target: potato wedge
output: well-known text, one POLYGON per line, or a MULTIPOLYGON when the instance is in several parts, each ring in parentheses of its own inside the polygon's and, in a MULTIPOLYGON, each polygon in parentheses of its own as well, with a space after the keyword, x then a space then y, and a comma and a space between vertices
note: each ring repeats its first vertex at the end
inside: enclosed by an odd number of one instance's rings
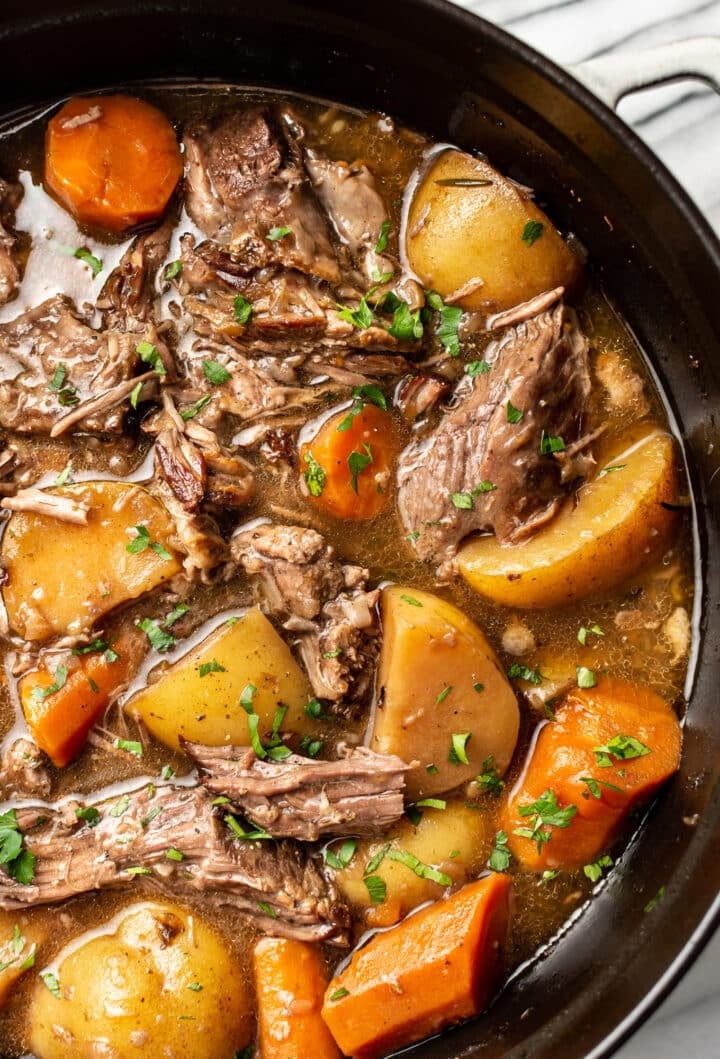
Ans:
POLYGON ((153 734, 168 746, 179 749, 179 737, 213 746, 227 744, 250 745, 248 716, 239 703, 244 688, 250 683, 256 687, 251 705, 259 718, 259 735, 271 731, 274 714, 281 703, 288 707, 281 730, 302 734, 312 730, 313 723, 303 709, 312 696, 310 684, 288 647, 265 616, 258 609, 252 609, 234 623, 222 625, 180 659, 163 670, 156 681, 134 695, 124 708, 140 719, 153 734))
POLYGON ((9 577, 2 593, 11 629, 25 639, 42 641, 57 635, 86 633, 108 611, 153 589, 179 572, 182 565, 172 546, 175 528, 165 507, 142 486, 114 481, 96 481, 61 487, 52 491, 90 504, 87 526, 64 522, 50 516, 25 511, 13 513, 4 531, 1 555, 9 577), (148 544, 142 551, 128 552, 126 547, 137 535, 135 526, 143 526, 149 535, 148 544), (157 543, 162 555, 150 545, 157 543))
POLYGON ((198 1059, 218 1059, 248 1045, 253 1037, 252 1000, 246 977, 230 954, 228 944, 198 916, 173 905, 150 902, 129 907, 114 930, 111 924, 100 933, 94 930, 58 956, 54 979, 37 980, 31 1003, 29 1048, 42 1059, 67 1059, 95 1055, 186 1055, 198 1059))
POLYGON ((482 761, 492 755, 499 774, 504 773, 510 762, 518 735, 519 713, 516 699, 494 652, 479 628, 456 607, 440 598, 415 589, 392 585, 382 592, 383 641, 378 676, 379 693, 373 716, 370 746, 379 752, 396 754, 408 762, 419 761, 419 765, 406 775, 406 795, 412 800, 451 789, 473 778, 481 769, 482 761), (463 747, 469 764, 451 760, 452 736, 470 734, 463 747))
POLYGON ((448 149, 439 155, 426 172, 411 202, 406 230, 405 250, 409 265, 425 286, 448 298, 465 309, 493 313, 507 309, 557 286, 571 287, 581 272, 580 263, 545 214, 514 184, 486 162, 455 149, 448 149), (440 181, 464 181, 464 184, 444 184, 440 181), (469 181, 489 182, 473 186, 469 181))
MULTIPOLYGON (((386 848, 405 851, 422 862, 448 875, 455 885, 470 881, 472 874, 480 868, 489 852, 487 845, 487 815, 460 802, 450 802, 445 809, 423 808, 421 818, 416 826, 405 818, 383 837, 359 840, 355 856, 347 867, 335 872, 334 880, 342 895, 355 911, 364 911, 368 927, 388 926, 398 921, 423 902, 440 898, 444 888, 439 883, 419 876, 405 864, 386 855, 371 873, 383 879, 386 889, 383 902, 373 902, 364 878, 368 865, 386 848)), ((335 850, 341 843, 336 841, 330 847, 335 850)))
POLYGON ((663 554, 671 544, 678 522, 678 513, 663 506, 676 501, 677 479, 673 441, 669 435, 655 428, 638 437, 625 436, 606 457, 603 470, 580 490, 576 506, 569 502, 553 522, 522 544, 502 546, 493 536, 471 539, 458 553, 458 569, 463 577, 476 591, 497 603, 515 607, 537 609, 579 601, 613 589, 663 554))

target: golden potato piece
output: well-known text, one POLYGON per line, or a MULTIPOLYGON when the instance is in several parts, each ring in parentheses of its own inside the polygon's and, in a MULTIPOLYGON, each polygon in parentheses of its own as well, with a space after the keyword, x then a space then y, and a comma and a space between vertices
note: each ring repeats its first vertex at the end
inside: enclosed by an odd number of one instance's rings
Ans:
POLYGON ((165 507, 142 486, 113 481, 96 481, 61 487, 52 492, 89 504, 87 525, 68 523, 47 515, 23 511, 13 513, 4 531, 1 554, 8 574, 3 596, 11 629, 27 640, 45 640, 55 635, 87 633, 102 616, 120 604, 149 592, 178 573, 182 566, 170 543, 174 538, 175 527, 165 507), (145 527, 149 543, 140 551, 129 553, 126 546, 138 536, 134 526, 145 527))
POLYGON ((393 586, 382 591, 383 640, 378 677, 379 696, 374 713, 370 747, 379 752, 396 754, 408 762, 419 761, 419 765, 408 773, 406 781, 407 797, 414 799, 448 790, 473 778, 480 771, 483 760, 492 755, 499 774, 508 768, 518 735, 519 713, 516 698, 493 650, 480 629, 455 606, 438 597, 415 589, 393 586), (469 739, 461 741, 468 765, 450 759, 454 735, 462 737, 469 733, 469 739))
POLYGON ((158 679, 132 697, 125 708, 139 718, 156 737, 169 746, 179 749, 179 737, 212 746, 227 744, 250 746, 247 712, 239 705, 243 690, 249 683, 256 687, 251 706, 259 717, 259 735, 271 731, 274 714, 281 703, 288 707, 282 726, 283 731, 303 734, 312 730, 312 722, 303 709, 313 695, 310 684, 288 647, 265 616, 256 608, 230 624, 224 623, 188 653, 162 671, 158 679))
MULTIPOLYGON (((343 897, 355 910, 364 910, 367 924, 373 926, 386 926, 396 922, 421 903, 439 898, 445 888, 436 881, 418 876, 410 867, 386 853, 372 874, 380 877, 386 885, 385 899, 380 903, 374 903, 364 880, 368 865, 389 845, 389 849, 405 851, 422 863, 450 876, 454 885, 468 882, 484 862, 489 852, 487 839, 488 819, 486 813, 467 807, 461 802, 454 802, 444 809, 424 808, 417 827, 405 818, 384 837, 359 840, 356 853, 348 866, 336 872, 334 879, 343 897)), ((331 848, 336 850, 340 844, 336 841, 331 848)))
POLYGON ((662 555, 670 545, 679 520, 676 512, 661 505, 676 501, 677 479, 673 441, 669 435, 655 428, 640 436, 626 435, 604 459, 604 468, 579 491, 576 505, 569 501, 556 519, 528 540, 519 545, 501 545, 493 536, 471 539, 458 553, 458 567, 462 576, 479 593, 496 602, 510 606, 537 609, 579 601, 614 588, 662 555))
POLYGON ((227 944, 198 917, 170 904, 144 903, 127 908, 114 931, 111 924, 104 933, 91 932, 84 944, 73 943, 55 961, 54 980, 38 981, 32 997, 29 1020, 31 1026, 30 1047, 39 1059, 75 1059, 79 1056, 102 1055, 124 1056, 139 1055, 165 1056, 169 1059, 219 1059, 249 1045, 253 1032, 251 993, 246 984, 248 977, 230 955, 227 944))
POLYGON ((405 249, 409 265, 425 286, 435 290, 444 298, 454 297, 453 302, 468 310, 503 311, 557 286, 571 287, 582 271, 579 262, 545 214, 511 182, 489 164, 456 149, 448 149, 438 156, 424 176, 411 202, 407 224, 405 249), (471 185, 468 181, 489 181, 481 185, 471 185), (440 181, 460 181, 466 183, 444 184, 440 181))

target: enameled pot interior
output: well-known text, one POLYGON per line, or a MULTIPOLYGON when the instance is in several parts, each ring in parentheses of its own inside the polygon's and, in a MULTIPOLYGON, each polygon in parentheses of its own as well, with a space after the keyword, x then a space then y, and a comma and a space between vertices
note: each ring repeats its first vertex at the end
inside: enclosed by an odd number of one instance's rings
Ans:
POLYGON ((406 1054, 426 1057, 471 1056, 552 1059, 608 1055, 654 1005, 701 946, 715 920, 720 868, 714 845, 720 819, 720 711, 716 706, 720 675, 720 561, 717 530, 720 439, 715 412, 720 396, 720 247, 669 176, 622 124, 556 68, 491 26, 440 0, 389 0, 357 6, 325 0, 294 4, 267 0, 260 6, 245 0, 70 0, 6 0, 0 20, 0 81, 4 112, 79 91, 152 79, 214 79, 238 84, 270 86, 386 112, 436 138, 481 150, 509 174, 531 186, 561 228, 573 231, 589 251, 592 267, 646 350, 686 453, 697 518, 698 571, 697 640, 687 690, 690 699, 681 771, 660 797, 603 888, 541 959, 514 976, 488 1014, 406 1054), (642 910, 663 885, 664 899, 648 914, 642 910))

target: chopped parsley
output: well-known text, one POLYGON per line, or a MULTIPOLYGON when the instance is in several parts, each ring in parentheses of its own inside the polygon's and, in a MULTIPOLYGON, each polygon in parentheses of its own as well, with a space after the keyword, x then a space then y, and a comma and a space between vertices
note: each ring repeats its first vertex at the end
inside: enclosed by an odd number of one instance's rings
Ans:
POLYGON ((152 647, 160 653, 169 652, 176 644, 175 637, 170 633, 161 627, 159 622, 154 619, 145 618, 138 621, 137 625, 146 635, 152 647))
POLYGON ((484 690, 484 684, 478 682, 473 684, 473 688, 477 694, 482 693, 484 690))
POLYGON ((409 596, 405 594, 401 594, 401 599, 408 604, 415 607, 422 607, 423 604, 414 598, 409 596))
POLYGON ((555 869, 553 870, 547 870, 543 871, 540 881, 539 885, 542 885, 556 878, 560 875, 560 869, 555 869))
POLYGON ((51 972, 46 971, 48 972, 41 972, 39 976, 40 978, 56 999, 61 999, 61 990, 58 978, 51 972))
POLYGON ((476 778, 476 782, 478 789, 482 792, 488 792, 497 796, 501 793, 505 785, 504 781, 499 776, 496 769, 493 756, 491 755, 483 761, 482 766, 483 771, 476 778))
POLYGON ((79 248, 74 251, 74 257, 84 262, 91 270, 94 278, 103 270, 103 264, 101 259, 94 255, 86 248, 79 248))
POLYGON ((531 247, 543 234, 544 226, 543 222, 535 220, 531 220, 526 222, 522 230, 521 239, 527 247, 531 247))
POLYGON ((211 395, 205 394, 190 406, 180 411, 181 418, 185 421, 189 421, 199 414, 210 402, 212 399, 211 395))
POLYGON ((588 636, 592 634, 603 637, 604 633, 600 626, 596 624, 589 627, 581 626, 577 635, 577 639, 580 644, 584 646, 586 645, 588 636))
POLYGON ((165 270, 164 276, 166 280, 170 280, 180 275, 183 269, 183 262, 178 259, 170 263, 169 263, 165 270))
POLYGON ((128 795, 123 795, 119 800, 109 811, 111 817, 117 818, 124 814, 130 806, 130 799, 128 795))
POLYGON ((149 826, 151 822, 161 814, 163 810, 163 806, 158 805, 153 808, 145 817, 141 819, 141 826, 144 830, 149 826))
POLYGON ((460 322, 464 311, 459 307, 445 305, 440 295, 434 291, 426 291, 426 297, 428 305, 439 313, 440 319, 437 331, 437 337, 450 356, 457 357, 460 353, 460 344, 458 332, 460 322))
POLYGON ((457 765, 461 764, 468 765, 469 763, 467 755, 467 745, 471 737, 471 732, 453 733, 451 736, 451 746, 448 757, 449 761, 457 765))
POLYGON ((322 705, 316 697, 307 702, 304 708, 306 715, 314 719, 318 719, 322 717, 323 714, 322 709, 322 705))
POLYGON ((426 765, 426 772, 430 775, 438 775, 439 771, 438 767, 433 763, 426 765))
POLYGON ((205 377, 212 385, 221 385, 227 382, 231 378, 231 374, 223 365, 216 361, 208 359, 202 361, 203 372, 205 377))
POLYGON ((439 871, 431 866, 424 863, 412 854, 403 850, 390 848, 387 854, 388 859, 402 864, 415 873, 418 877, 438 884, 445 887, 452 885, 452 878, 445 873, 439 871))
POLYGON ((176 848, 171 846, 166 852, 166 859, 176 862, 182 862, 184 859, 184 855, 181 851, 176 848))
POLYGON ((558 804, 556 793, 551 789, 547 789, 534 803, 519 806, 518 810, 520 817, 530 817, 530 827, 515 828, 513 833, 521 837, 525 837, 536 843, 538 854, 542 852, 542 846, 551 840, 552 834, 551 829, 555 827, 563 829, 568 827, 577 813, 577 808, 573 803, 562 808, 558 804))
POLYGON ((253 310, 252 304, 241 294, 234 297, 233 306, 233 314, 234 318, 239 324, 244 325, 250 320, 253 310))
POLYGON ((383 904, 386 894, 386 883, 380 876, 374 875, 364 877, 364 881, 372 904, 383 904))
POLYGON ((225 823, 233 835, 233 839, 252 840, 269 840, 272 836, 264 829, 257 827, 245 828, 236 817, 228 814, 223 818, 225 823))
POLYGON ((469 362, 465 365, 464 370, 470 377, 475 377, 486 373, 491 370, 491 365, 485 360, 482 359, 469 362))
POLYGON ((447 803, 444 799, 430 798, 430 797, 421 800, 414 804, 419 808, 431 808, 439 810, 445 810, 447 807, 447 803))
POLYGON ((510 865, 511 855, 508 845, 508 838, 507 833, 503 830, 499 830, 496 835, 494 846, 487 864, 493 871, 500 872, 506 871, 510 865))
POLYGON ((326 846, 324 855, 325 861, 329 866, 337 870, 341 870, 347 867, 351 862, 357 850, 357 841, 351 838, 344 841, 335 851, 326 846))
POLYGON ((597 678, 592 669, 582 666, 576 668, 577 680, 577 686, 582 689, 589 689, 595 687, 597 684, 597 678))
POLYGON ((514 663, 508 668, 507 675, 509 679, 522 679, 527 681, 536 686, 540 685, 544 679, 539 667, 532 669, 520 663, 514 663))
POLYGON ((597 763, 599 767, 612 767, 614 763, 612 759, 621 760, 631 760, 650 754, 652 750, 641 742, 635 737, 619 733, 602 746, 593 748, 597 763))
POLYGON ((292 228, 285 226, 281 227, 273 227, 267 232, 266 239, 274 242, 279 241, 292 233, 292 228))
POLYGON ((347 458, 347 462, 351 475, 351 487, 356 494, 358 493, 358 477, 369 465, 373 463, 373 457, 371 449, 366 442, 363 446, 363 452, 356 451, 352 451, 347 458))
POLYGON ((374 874, 386 856, 390 848, 390 843, 387 843, 373 856, 366 866, 364 872, 365 876, 374 874))
POLYGON ((138 554, 143 552, 147 549, 152 551, 166 561, 172 560, 172 556, 162 543, 156 540, 152 540, 146 526, 142 525, 132 526, 137 536, 126 545, 126 551, 131 554, 138 554))
POLYGON ((391 220, 384 220, 381 225, 378 239, 375 248, 375 252, 379 254, 384 253, 387 248, 388 242, 388 236, 391 229, 391 220))
POLYGON ((299 749, 310 758, 316 758, 322 748, 323 740, 319 739, 314 739, 306 734, 301 739, 299 746, 299 749))
POLYGON ((169 765, 164 765, 161 771, 161 778, 165 781, 169 781, 175 774, 174 769, 169 765))
POLYGON ((374 323, 375 319, 374 315, 367 301, 367 296, 363 296, 360 301, 357 309, 355 310, 336 302, 339 317, 357 328, 361 330, 369 328, 374 323))
POLYGON ((326 482, 327 476, 325 471, 320 464, 316 461, 311 452, 307 452, 304 457, 307 468, 304 472, 303 476, 307 486, 309 494, 314 497, 319 497, 322 493, 326 482))
POLYGON ((68 670, 66 666, 62 665, 57 665, 54 676, 54 682, 45 688, 37 686, 33 689, 31 696, 32 700, 37 703, 41 703, 51 695, 56 693, 65 685, 68 675, 68 670))
POLYGON ((377 385, 369 384, 356 387, 352 390, 352 395, 355 400, 350 410, 337 427, 337 432, 343 432, 349 430, 355 418, 361 412, 367 403, 372 403, 383 410, 387 410, 387 400, 381 389, 377 385))
POLYGON ((518 424, 523 418, 524 412, 514 407, 509 399, 506 405, 506 410, 507 422, 511 424, 518 424))
POLYGON ((608 855, 604 855, 595 862, 591 864, 584 865, 583 870, 584 874, 591 882, 595 883, 602 877, 604 870, 613 866, 613 859, 608 855))
POLYGON ((473 498, 470 492, 458 492, 450 494, 451 501, 454 507, 461 510, 472 510, 474 506, 473 498))
POLYGON ((64 469, 56 476, 55 483, 55 487, 60 487, 68 484, 72 484, 73 480, 72 476, 73 472, 72 461, 68 461, 64 469))
POLYGON ((35 873, 36 856, 23 846, 23 836, 19 829, 16 813, 13 808, 5 813, 0 815, 0 863, 11 877, 23 885, 29 885, 33 880, 35 873))
POLYGON ((393 312, 393 320, 387 332, 399 341, 409 341, 422 338, 423 334, 423 324, 421 319, 420 310, 411 311, 407 303, 397 299, 398 304, 393 312))
POLYGON ((198 668, 199 674, 201 678, 213 673, 226 672, 226 668, 219 663, 214 658, 207 662, 201 663, 198 668))
POLYGON ((653 910, 660 902, 663 899, 665 891, 665 886, 661 886, 655 895, 648 902, 644 907, 643 911, 647 913, 653 910))
POLYGON ((133 409, 137 409, 138 402, 142 391, 143 386, 143 382, 138 382, 134 387, 130 395, 130 404, 133 409))
POLYGON ((597 477, 599 479, 611 473, 625 469, 627 465, 613 465, 601 469, 597 477))
POLYGON ((201 983, 197 982, 194 982, 189 984, 187 988, 192 991, 197 992, 202 991, 203 987, 201 983))
POLYGON ((143 866, 131 866, 123 870, 127 874, 131 876, 151 875, 152 873, 151 869, 143 866))
POLYGON ((258 908, 268 916, 271 918, 276 919, 278 918, 278 913, 266 902, 258 902, 258 908))
POLYGON ((171 626, 185 614, 188 612, 189 608, 186 604, 178 604, 166 617, 163 622, 163 624, 167 629, 171 626))
POLYGON ((53 376, 49 384, 49 388, 54 391, 58 391, 62 389, 64 381, 66 377, 66 368, 64 364, 60 363, 56 368, 53 376))
POLYGON ((436 703, 438 704, 442 703, 446 699, 453 689, 453 686, 447 684, 436 697, 436 703))
POLYGON ((330 995, 329 1000, 331 1002, 335 1002, 339 1000, 348 995, 349 995, 349 991, 346 988, 342 987, 336 990, 330 995))
POLYGON ((143 757, 143 749, 142 745, 139 741, 127 740, 119 738, 115 740, 115 747, 130 753, 139 758, 143 757))
POLYGON ((564 451, 566 446, 562 437, 555 437, 546 435, 544 429, 541 433, 540 452, 542 455, 546 455, 564 451))
POLYGON ((597 800, 601 800, 602 794, 601 787, 622 794, 626 793, 623 789, 615 785, 602 780, 584 776, 580 778, 580 782, 585 784, 589 790, 582 792, 583 797, 588 798, 591 796, 597 800))
POLYGON ((88 806, 75 809, 75 814, 77 818, 86 822, 89 828, 94 828, 101 821, 101 814, 95 806, 88 806))
POLYGON ((166 376, 167 370, 160 354, 155 345, 147 341, 142 341, 135 346, 135 351, 142 361, 149 364, 154 371, 160 376, 166 376))

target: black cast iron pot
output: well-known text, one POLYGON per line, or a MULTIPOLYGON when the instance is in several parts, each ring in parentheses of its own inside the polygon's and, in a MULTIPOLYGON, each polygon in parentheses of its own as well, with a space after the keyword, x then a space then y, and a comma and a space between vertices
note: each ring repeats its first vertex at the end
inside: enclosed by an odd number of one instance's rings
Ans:
POLYGON ((542 957, 513 977, 487 1015, 412 1050, 414 1056, 556 1059, 607 1055, 646 1017, 700 950, 718 918, 720 807, 720 558, 718 537, 720 436, 715 410, 720 398, 720 246, 695 208, 663 167, 620 120, 574 79, 502 31, 440 0, 367 0, 355 6, 324 0, 303 3, 275 0, 5 0, 0 12, 0 111, 73 93, 150 78, 206 78, 287 89, 386 112, 438 139, 485 151, 499 167, 535 187, 559 225, 576 233, 589 250, 593 267, 647 352, 685 450, 697 517, 697 639, 687 690, 689 702, 681 770, 658 799, 602 891, 542 957), (665 898, 649 913, 642 910, 663 885, 665 898))

